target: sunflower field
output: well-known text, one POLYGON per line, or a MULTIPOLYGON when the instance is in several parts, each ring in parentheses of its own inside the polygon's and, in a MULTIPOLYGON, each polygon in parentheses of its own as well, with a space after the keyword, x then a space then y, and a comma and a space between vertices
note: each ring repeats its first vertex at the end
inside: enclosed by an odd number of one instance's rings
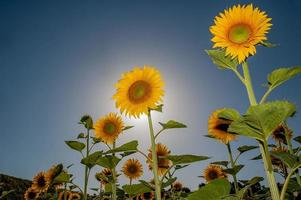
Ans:
POLYGON ((266 12, 252 5, 247 5, 235 5, 218 14, 209 28, 212 38, 213 48, 206 51, 214 66, 226 71, 232 71, 244 87, 249 101, 249 107, 243 114, 233 108, 216 108, 208 118, 208 131, 206 136, 224 146, 229 156, 221 160, 217 160, 207 155, 195 155, 188 152, 181 154, 174 154, 170 151, 169 147, 160 141, 158 136, 172 129, 184 129, 188 127, 184 123, 174 120, 167 120, 163 123, 155 121, 152 117, 153 112, 164 116, 164 96, 164 90, 165 82, 159 68, 150 65, 136 66, 130 71, 122 73, 112 88, 112 98, 119 112, 111 112, 94 120, 90 115, 83 115, 78 122, 82 127, 84 131, 64 143, 82 157, 76 165, 84 165, 82 176, 84 181, 81 186, 74 183, 75 176, 69 172, 70 167, 62 164, 55 164, 50 168, 38 173, 33 177, 31 186, 24 194, 24 200, 43 199, 71 200, 76 199, 86 200, 90 199, 99 200, 111 199, 116 200, 186 200, 266 200, 293 200, 301 199, 301 180, 299 170, 301 166, 301 136, 296 136, 288 123, 288 119, 294 116, 297 111, 296 104, 286 100, 268 101, 269 95, 278 87, 301 73, 301 66, 279 68, 268 74, 265 94, 260 98, 256 98, 250 73, 253 68, 248 67, 248 58, 256 56, 256 46, 263 46, 268 50, 278 46, 269 42, 267 36, 272 26, 271 19, 266 12), (132 126, 124 123, 124 119, 140 118, 146 116, 145 125, 145 130, 149 135, 148 140, 151 145, 146 153, 139 148, 140 140, 129 141, 121 145, 117 145, 120 134, 129 134, 135 130, 132 126), (198 190, 192 190, 186 187, 177 178, 176 173, 186 167, 210 160, 210 164, 202 170, 200 178, 204 180, 206 184, 200 184, 198 190), (238 173, 243 170, 244 164, 240 158, 253 149, 260 149, 260 154, 252 159, 263 161, 261 170, 265 172, 265 177, 256 176, 248 180, 241 180, 238 173), (231 143, 239 137, 244 137, 256 141, 257 145, 250 145, 240 144, 240 148, 234 149, 231 143), (152 179, 143 181, 141 177, 146 170, 152 171, 152 179), (122 176, 128 180, 127 184, 121 185, 118 180, 122 176), (89 172, 96 167, 101 168, 95 175, 89 172), (99 185, 92 185, 88 182, 92 179, 96 179, 99 185), (155 130, 153 123, 160 123, 160 130, 155 130), (275 178, 276 173, 282 177, 281 181, 275 178), (94 195, 89 195, 88 190, 92 188, 94 195), (143 168, 143 163, 147 163, 148 169, 143 168), (137 159, 138 153, 144 160, 137 159), (294 147, 292 141, 300 144, 294 147))

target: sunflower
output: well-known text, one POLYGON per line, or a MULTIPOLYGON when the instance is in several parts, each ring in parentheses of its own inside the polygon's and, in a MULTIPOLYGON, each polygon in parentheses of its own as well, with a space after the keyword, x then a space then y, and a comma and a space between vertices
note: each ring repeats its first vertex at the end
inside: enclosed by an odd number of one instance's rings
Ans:
POLYGON ((180 191, 183 187, 182 183, 178 181, 177 181, 173 183, 172 186, 173 187, 175 191, 180 191))
POLYGON ((132 179, 137 179, 142 176, 143 172, 143 168, 141 163, 136 159, 128 159, 124 164, 122 168, 122 171, 127 178, 132 179))
POLYGON ((44 192, 47 191, 50 183, 47 179, 46 174, 45 172, 41 172, 37 174, 33 179, 33 181, 32 188, 40 192, 44 192))
POLYGON ((110 176, 111 178, 112 176, 112 171, 110 169, 106 168, 104 169, 100 172, 95 174, 95 178, 104 185, 108 183, 109 183, 110 176))
POLYGON ((236 135, 231 133, 227 132, 227 130, 229 126, 232 122, 231 120, 222 119, 218 117, 221 112, 225 110, 223 109, 219 109, 212 113, 208 121, 208 131, 210 135, 219 140, 223 143, 226 144, 236 139, 236 135))
POLYGON ((32 188, 28 188, 25 193, 24 195, 24 199, 27 200, 33 200, 38 198, 39 194, 39 193, 38 191, 31 187, 32 188))
POLYGON ((145 64, 143 68, 135 67, 132 71, 124 73, 120 79, 115 86, 117 88, 117 92, 113 96, 113 98, 116 102, 116 107, 120 109, 122 114, 124 111, 126 115, 137 117, 139 118, 141 114, 148 114, 148 110, 149 108, 153 109, 156 108, 157 104, 162 101, 162 97, 164 94, 163 88, 164 84, 159 71, 153 67, 146 65, 145 64))
POLYGON ((94 123, 95 134, 96 138, 100 139, 109 144, 112 144, 117 138, 122 131, 122 130, 124 126, 123 122, 120 116, 119 116, 115 113, 109 113, 109 114, 97 120, 95 124, 94 123))
MULTIPOLYGON (((170 154, 170 151, 166 145, 159 143, 157 144, 156 145, 156 151, 158 163, 158 173, 159 175, 163 175, 166 171, 171 165, 171 161, 166 158, 164 158, 170 154)), ((149 169, 152 170, 152 161, 151 163, 152 157, 152 151, 150 148, 149 151, 147 163, 149 164, 149 169)))
POLYGON ((217 165, 209 165, 204 171, 204 177, 207 182, 209 182, 216 179, 223 178, 227 178, 227 176, 223 171, 221 167, 217 165))
POLYGON ((70 197, 72 200, 72 193, 69 191, 62 191, 64 192, 60 192, 58 195, 58 200, 64 200, 65 199, 70 200, 70 197))
POLYGON ((81 195, 80 194, 76 192, 72 192, 68 200, 80 200, 81 199, 81 195))
POLYGON ((252 4, 247 5, 240 5, 234 6, 216 16, 214 21, 214 25, 210 27, 210 31, 213 35, 213 38, 211 40, 214 44, 213 48, 217 47, 222 48, 226 50, 226 55, 229 55, 233 58, 238 58, 239 63, 242 63, 249 55, 253 55, 257 52, 255 46, 261 43, 267 39, 266 35, 268 32, 272 24, 270 22, 271 20, 264 11, 260 11, 258 8, 254 8, 252 4))
POLYGON ((285 134, 289 134, 288 135, 288 139, 291 139, 292 137, 292 131, 287 127, 284 125, 280 125, 273 131, 272 136, 272 137, 276 142, 281 143, 287 144, 286 143, 286 138, 285 134), (287 133, 286 132, 285 128, 286 130, 287 128, 287 133))
POLYGON ((154 200, 155 198, 154 196, 154 192, 148 192, 141 194, 136 197, 136 200, 154 200))

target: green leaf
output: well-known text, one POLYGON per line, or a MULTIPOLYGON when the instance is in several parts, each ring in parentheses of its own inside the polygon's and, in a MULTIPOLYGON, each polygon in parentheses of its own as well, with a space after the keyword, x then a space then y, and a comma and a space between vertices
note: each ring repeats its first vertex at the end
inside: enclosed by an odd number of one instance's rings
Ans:
POLYGON ((80 124, 83 124, 85 127, 86 128, 90 130, 91 129, 93 129, 93 122, 92 117, 88 115, 84 115, 80 120, 80 124))
POLYGON ((258 148, 258 146, 253 146, 243 145, 245 146, 241 146, 237 148, 237 149, 241 154, 248 151, 258 148))
POLYGON ((284 68, 280 68, 275 70, 271 73, 268 75, 267 80, 268 78, 268 83, 270 87, 274 88, 278 86, 291 79, 297 75, 299 75, 301 72, 301 66, 297 66, 297 67, 284 68))
POLYGON ((174 178, 170 178, 165 182, 162 184, 162 188, 165 188, 173 184, 177 179, 175 176, 174 178))
POLYGON ((301 136, 298 136, 294 138, 294 141, 299 142, 297 143, 301 144, 301 136))
POLYGON ((13 189, 8 191, 3 191, 0 197, 0 199, 4 199, 5 197, 8 198, 7 196, 11 193, 15 192, 15 190, 13 189))
POLYGON ((113 168, 117 166, 117 165, 120 161, 121 159, 115 156, 106 156, 102 157, 98 159, 96 164, 105 168, 113 169, 113 168))
POLYGON ((236 175, 244 166, 245 165, 237 165, 232 168, 224 169, 223 171, 227 173, 232 175, 236 175))
POLYGON ((75 141, 65 141, 65 142, 70 148, 80 152, 85 148, 85 144, 81 142, 75 141))
POLYGON ((229 195, 230 191, 230 183, 225 179, 217 179, 212 181, 197 191, 188 196, 187 200, 217 200, 221 199, 226 196, 229 195))
POLYGON ((186 125, 179 122, 173 120, 169 120, 167 123, 163 123, 159 122, 159 123, 162 127, 163 129, 167 129, 180 128, 184 128, 188 127, 186 125))
POLYGON ((100 159, 102 156, 102 151, 97 151, 91 154, 87 157, 83 158, 81 161, 81 163, 85 165, 89 168, 91 168, 95 166, 99 158, 100 159))
POLYGON ((233 121, 239 119, 240 117, 240 115, 238 111, 234 109, 226 108, 225 110, 221 111, 218 115, 219 118, 233 121))
POLYGON ((152 190, 155 190, 155 188, 152 184, 151 186, 151 183, 148 182, 143 180, 139 180, 140 184, 141 183, 152 190))
POLYGON ((258 155, 250 159, 251 160, 258 160, 262 159, 262 158, 261 154, 258 155))
POLYGON ((138 141, 136 140, 134 140, 129 142, 125 144, 124 144, 121 146, 114 149, 108 151, 103 154, 108 154, 122 152, 131 152, 135 151, 133 152, 137 151, 138 141))
POLYGON ((184 165, 177 165, 175 166, 175 170, 178 170, 186 167, 190 165, 188 164, 184 165))
POLYGON ((169 155, 167 156, 166 157, 166 158, 172 161, 174 165, 184 164, 200 161, 209 159, 210 157, 205 156, 189 155, 169 155))
POLYGON ((285 101, 273 101, 275 102, 270 102, 250 107, 245 115, 241 117, 237 120, 232 122, 227 131, 234 133, 242 135, 256 139, 262 141, 267 140, 271 133, 282 123, 289 117, 293 115, 296 111, 295 105, 289 102, 285 101))
POLYGON ((124 185, 122 187, 125 192, 130 195, 134 195, 141 194, 153 191, 148 187, 141 183, 140 184, 124 185))
POLYGON ((279 46, 278 44, 274 44, 269 42, 261 42, 260 44, 265 47, 272 48, 279 46))
POLYGON ((159 112, 162 112, 163 108, 163 104, 159 104, 161 105, 157 105, 157 107, 152 109, 149 110, 152 110, 159 112))
POLYGON ((61 172, 59 175, 54 178, 53 183, 54 184, 66 183, 70 182, 71 175, 65 172, 61 172))
POLYGON ((229 56, 226 56, 224 50, 206 50, 207 53, 211 58, 214 64, 218 66, 219 68, 223 69, 227 69, 236 70, 238 65, 238 63, 237 59, 233 59, 229 56))
POLYGON ((110 184, 105 184, 104 191, 106 193, 111 193, 112 191, 112 185, 110 184))
POLYGON ((300 163, 298 156, 290 154, 291 153, 285 152, 281 152, 271 151, 270 153, 272 157, 276 158, 284 162, 289 168, 293 168, 300 163))
POLYGON ((217 162, 213 162, 210 164, 221 165, 227 167, 229 163, 229 161, 215 161, 217 162))
POLYGON ((79 133, 77 137, 77 139, 79 139, 86 138, 86 137, 84 133, 79 133))
POLYGON ((94 143, 96 144, 101 142, 102 140, 98 138, 94 137, 91 137, 94 143))
POLYGON ((126 126, 121 130, 123 131, 133 128, 135 126, 126 126))

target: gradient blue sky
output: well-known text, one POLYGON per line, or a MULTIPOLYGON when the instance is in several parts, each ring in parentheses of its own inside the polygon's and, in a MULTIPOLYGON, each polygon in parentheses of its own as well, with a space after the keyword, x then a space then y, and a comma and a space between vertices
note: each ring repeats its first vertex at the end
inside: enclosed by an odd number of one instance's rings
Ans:
MULTIPOLYGON (((243 86, 231 72, 218 70, 212 63, 203 50, 212 48, 211 37, 208 29, 216 15, 225 8, 237 3, 250 3, 249 1, 136 1, 0 1, 0 135, 0 172, 19 177, 29 179, 39 171, 48 169, 52 164, 62 162, 67 165, 74 162, 71 172, 75 174, 77 183, 82 182, 83 167, 79 163, 80 158, 77 152, 71 150, 64 144, 64 140, 73 140, 82 129, 77 123, 83 114, 88 113, 95 119, 111 111, 117 111, 111 98, 114 92, 114 83, 120 78, 120 74, 131 69, 136 65, 150 64, 158 67, 162 74, 166 83, 166 91, 164 113, 154 115, 155 123, 175 119, 188 125, 187 129, 173 130, 161 135, 159 140, 168 145, 173 154, 184 153, 212 156, 210 161, 227 159, 226 148, 218 143, 202 136, 207 134, 207 117, 213 110, 223 107, 232 107, 244 112, 248 107, 248 100, 243 86)), ((266 90, 260 85, 266 82, 266 75, 277 67, 300 65, 301 1, 278 1, 255 1, 251 2, 267 12, 274 24, 269 35, 269 40, 281 46, 271 49, 260 47, 255 57, 249 59, 257 98, 266 90)), ((130 131, 120 137, 119 144, 135 139, 139 140, 141 149, 146 150, 150 144, 148 131, 145 118, 138 120, 124 118, 127 124, 136 126, 130 131)), ((299 77, 282 86, 270 96, 269 100, 276 99, 287 99, 301 106, 300 82, 299 77)), ((198 177, 208 162, 194 163, 178 173, 179 180, 189 187, 194 188, 203 180, 198 177)), ((239 161, 247 165, 239 174, 240 179, 250 178, 256 175, 264 175, 261 162, 247 160, 259 153, 255 149, 239 161)), ((301 132, 300 113, 288 122, 297 134, 301 132)), ((233 146, 256 144, 252 140, 240 137, 233 146)), ((145 168, 144 178, 149 179, 151 173, 145 168)), ((90 188, 97 185, 92 174, 90 188)), ((121 184, 125 183, 125 179, 121 178, 121 184)))

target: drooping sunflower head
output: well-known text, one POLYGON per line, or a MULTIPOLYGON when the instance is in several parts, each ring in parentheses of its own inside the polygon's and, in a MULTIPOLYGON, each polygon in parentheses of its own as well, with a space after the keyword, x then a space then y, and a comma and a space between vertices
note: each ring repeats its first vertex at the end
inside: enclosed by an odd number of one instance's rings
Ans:
POLYGON ((97 120, 95 124, 94 125, 95 133, 95 137, 102 140, 106 143, 111 144, 116 140, 120 133, 121 133, 124 126, 122 119, 122 118, 115 113, 109 113, 109 114, 97 120))
MULTIPOLYGON (((163 175, 165 172, 171 165, 172 164, 171 161, 166 158, 164 158, 170 154, 170 151, 166 145, 159 143, 157 144, 156 145, 156 151, 158 163, 158 173, 159 175, 163 175)), ((152 151, 150 148, 149 150, 147 163, 149 164, 149 169, 152 169, 152 165, 153 165, 151 161, 152 159, 152 151)))
POLYGON ((288 139, 291 139, 292 137, 292 131, 288 129, 288 127, 283 126, 285 125, 280 125, 273 131, 272 136, 272 137, 276 142, 281 143, 285 143, 286 145, 286 134, 288 134, 288 139), (286 128, 287 130, 287 131, 285 130, 286 128))
POLYGON ((209 118, 208 123, 208 129, 209 135, 210 135, 219 140, 223 143, 226 144, 236 139, 236 134, 229 133, 227 130, 228 130, 228 128, 232 122, 231 120, 227 120, 225 119, 219 118, 219 114, 225 109, 220 109, 215 111, 214 111, 209 118))
POLYGON ((109 183, 109 181, 112 177, 112 171, 110 169, 106 168, 104 169, 100 172, 95 174, 95 178, 104 185, 108 183, 109 183))
POLYGON ((172 184, 172 188, 173 187, 175 191, 180 191, 183 187, 182 183, 178 181, 176 181, 172 184))
POLYGON ((32 188, 36 190, 36 191, 43 192, 47 191, 48 187, 49 187, 50 183, 47 178, 45 172, 39 172, 33 179, 32 188))
POLYGON ((59 193, 58 196, 58 200, 66 200, 64 199, 70 200, 70 197, 72 200, 72 192, 68 191, 63 191, 59 193))
POLYGON ((156 108, 157 104, 162 101, 162 97, 164 93, 163 89, 164 83, 161 76, 159 71, 155 68, 144 64, 144 68, 136 67, 131 71, 123 74, 120 80, 116 84, 117 92, 113 96, 113 98, 116 102, 116 107, 119 108, 122 113, 125 112, 126 115, 132 116, 138 119, 142 113, 147 114, 149 108, 156 108))
POLYGON ((271 20, 264 11, 259 10, 258 8, 254 8, 252 4, 248 5, 236 5, 231 8, 224 10, 224 12, 215 17, 214 25, 210 27, 210 31, 213 35, 212 42, 214 42, 213 48, 217 48, 216 47, 225 49, 227 55, 229 55, 233 58, 237 58, 240 64, 250 55, 254 55, 256 52, 255 46, 263 41, 267 40, 267 34, 272 24, 270 22, 271 20))
POLYGON ((221 167, 217 165, 212 165, 212 164, 208 166, 207 166, 204 171, 204 177, 207 182, 209 182, 216 179, 223 178, 227 178, 227 177, 226 173, 224 173, 221 167))
POLYGON ((24 199, 27 200, 33 200, 38 198, 39 194, 39 192, 33 188, 31 187, 32 188, 28 188, 24 194, 24 199))
POLYGON ((124 164, 122 168, 122 171, 127 178, 132 179, 137 179, 141 177, 143 173, 143 169, 142 165, 139 160, 135 159, 128 159, 124 164))

